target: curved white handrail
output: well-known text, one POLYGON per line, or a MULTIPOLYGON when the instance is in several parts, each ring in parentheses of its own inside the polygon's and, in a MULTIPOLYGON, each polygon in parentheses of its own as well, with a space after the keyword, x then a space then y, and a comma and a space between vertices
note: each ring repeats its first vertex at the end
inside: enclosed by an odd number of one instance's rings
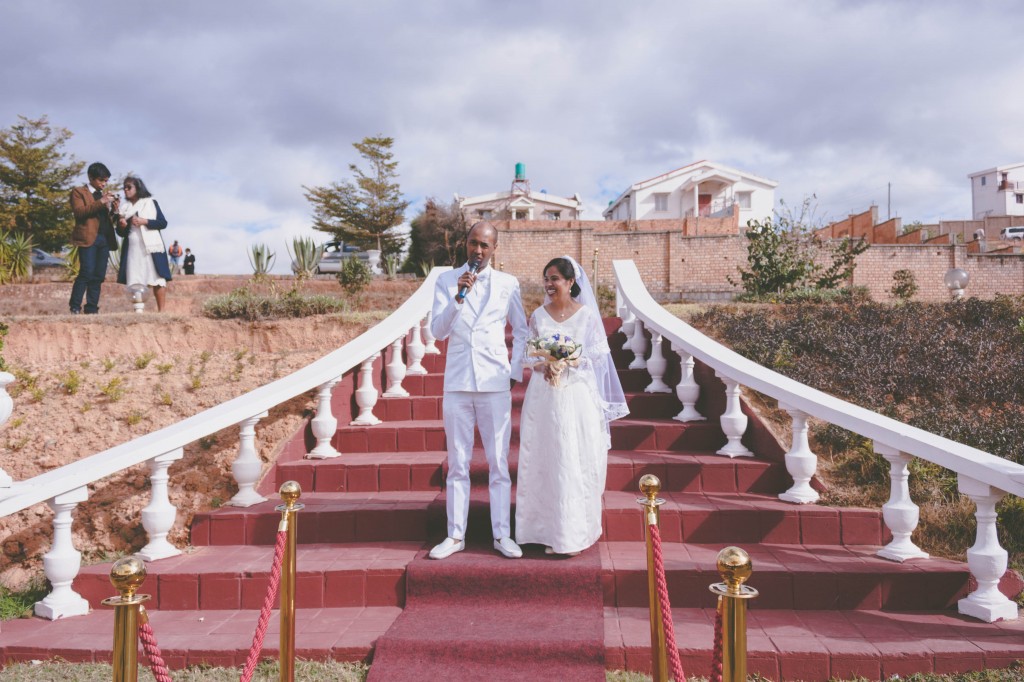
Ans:
POLYGON ((719 374, 771 397, 783 404, 842 427, 897 450, 934 463, 1003 491, 1024 497, 1024 466, 881 415, 800 383, 755 363, 704 335, 663 308, 651 297, 634 262, 630 260, 614 260, 613 267, 622 297, 636 316, 644 322, 645 327, 660 333, 719 374))
POLYGON ((436 278, 449 267, 434 267, 418 290, 387 318, 340 348, 289 375, 167 427, 37 476, 14 484, 10 489, 0 489, 0 517, 6 516, 59 495, 82 487, 120 471, 181 447, 259 414, 340 376, 409 331, 410 321, 421 319, 430 311, 436 278))

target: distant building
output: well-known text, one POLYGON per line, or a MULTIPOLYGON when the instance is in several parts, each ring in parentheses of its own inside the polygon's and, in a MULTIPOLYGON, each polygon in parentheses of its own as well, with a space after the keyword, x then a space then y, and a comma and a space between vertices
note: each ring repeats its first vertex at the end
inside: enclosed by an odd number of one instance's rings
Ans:
POLYGON ((606 220, 634 221, 668 219, 677 220, 692 217, 725 217, 738 210, 740 226, 752 219, 764 220, 771 217, 774 209, 774 190, 779 183, 711 161, 699 161, 689 165, 632 185, 610 204, 602 214, 606 220))
POLYGON ((574 194, 570 199, 549 194, 544 190, 537 192, 531 190, 529 181, 525 175, 525 165, 517 162, 515 175, 510 190, 469 197, 455 197, 469 225, 481 220, 520 220, 524 221, 543 220, 578 220, 582 211, 582 203, 578 194, 574 194))
POLYGON ((1024 216, 1024 162, 996 167, 974 173, 968 176, 971 181, 973 219, 978 220, 988 217, 1011 216, 1024 216))

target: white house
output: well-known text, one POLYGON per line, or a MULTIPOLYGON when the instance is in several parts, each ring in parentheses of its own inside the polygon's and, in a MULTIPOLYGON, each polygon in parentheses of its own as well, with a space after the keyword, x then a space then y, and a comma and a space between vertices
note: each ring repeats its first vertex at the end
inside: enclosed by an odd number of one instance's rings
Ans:
POLYGON ((468 223, 472 224, 480 220, 578 220, 582 211, 582 203, 578 193, 570 198, 561 197, 549 194, 544 190, 537 192, 531 190, 529 180, 525 177, 525 164, 517 163, 515 168, 516 174, 509 191, 499 192, 469 197, 455 197, 468 223))
POLYGON ((977 220, 990 216, 1024 216, 1024 162, 996 167, 970 174, 969 178, 971 182, 973 219, 977 220))
POLYGON ((774 192, 777 182, 714 162, 702 160, 647 180, 633 184, 608 206, 603 215, 606 220, 640 220, 681 219, 694 216, 715 217, 728 216, 735 210, 739 210, 739 224, 744 226, 749 219, 763 220, 771 217, 774 207, 774 192))

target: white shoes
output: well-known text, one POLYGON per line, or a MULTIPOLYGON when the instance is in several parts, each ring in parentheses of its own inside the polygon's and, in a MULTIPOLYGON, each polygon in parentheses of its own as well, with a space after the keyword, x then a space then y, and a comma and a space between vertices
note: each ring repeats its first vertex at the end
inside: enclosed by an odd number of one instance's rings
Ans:
POLYGON ((446 558, 457 552, 462 551, 465 547, 465 541, 449 537, 429 551, 429 558, 438 560, 446 558))
POLYGON ((507 558, 522 558, 522 549, 509 537, 494 540, 494 548, 507 558))
MULTIPOLYGON (((581 552, 577 551, 575 552, 568 552, 560 555, 562 556, 571 557, 578 556, 581 552)), ((557 553, 550 547, 545 547, 545 555, 556 555, 557 553)))

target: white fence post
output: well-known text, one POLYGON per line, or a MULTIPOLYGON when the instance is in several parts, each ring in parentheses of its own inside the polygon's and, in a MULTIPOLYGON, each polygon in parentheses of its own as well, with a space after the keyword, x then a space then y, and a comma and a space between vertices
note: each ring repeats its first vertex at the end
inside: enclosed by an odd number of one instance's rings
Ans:
POLYGON ((425 355, 439 354, 441 353, 440 349, 436 346, 436 338, 432 333, 430 326, 432 321, 432 312, 428 312, 423 325, 422 330, 424 345, 425 346, 424 351, 425 355))
POLYGON ((988 622, 993 622, 1001 619, 1012 620, 1018 617, 1018 606, 999 591, 998 585, 1007 568, 1009 555, 999 544, 996 526, 997 517, 995 506, 1006 493, 1000 490, 962 474, 958 474, 958 489, 976 503, 977 532, 975 544, 967 551, 968 565, 972 575, 978 583, 977 589, 958 602, 958 609, 960 613, 988 622))
POLYGON ((136 555, 147 562, 179 555, 182 552, 167 541, 166 536, 173 527, 176 520, 177 509, 169 499, 168 485, 169 475, 168 470, 172 463, 182 459, 184 452, 183 448, 178 448, 150 460, 151 501, 142 511, 142 523, 150 540, 136 555))
POLYGON ((355 392, 357 404, 360 410, 359 415, 349 425, 375 425, 381 423, 380 419, 375 416, 372 411, 378 400, 378 391, 373 380, 373 364, 375 359, 380 356, 380 352, 375 352, 362 362, 359 375, 359 386, 355 392))
POLYGON ((778 496, 781 500, 798 504, 813 503, 819 499, 819 494, 811 487, 810 482, 816 471, 817 457, 810 448, 808 438, 808 431, 807 414, 799 410, 780 403, 779 407, 787 412, 792 420, 792 434, 791 447, 784 457, 787 470, 794 482, 793 486, 778 496))
POLYGON ((700 395, 700 388, 694 377, 694 370, 695 362, 692 356, 679 346, 673 343, 672 350, 677 353, 680 359, 681 376, 676 388, 676 396, 683 405, 683 409, 673 419, 683 422, 698 421, 706 419, 695 407, 700 395))
POLYGON ((86 501, 88 497, 88 488, 84 486, 56 496, 48 502, 55 514, 53 524, 54 528, 52 548, 43 556, 44 572, 53 589, 43 600, 34 604, 34 613, 38 616, 52 620, 60 618, 88 614, 90 605, 83 597, 72 589, 72 584, 81 567, 81 554, 74 547, 72 534, 73 512, 78 503, 86 501))
POLYGON ((407 370, 402 358, 402 351, 404 335, 397 338, 391 345, 391 356, 389 361, 386 366, 386 374, 388 382, 387 390, 383 393, 384 397, 404 397, 409 395, 408 391, 402 386, 402 382, 406 376, 407 370))
POLYGON ((883 506, 883 518, 894 539, 876 554, 880 557, 899 562, 915 558, 928 558, 928 554, 924 552, 912 542, 911 537, 919 522, 919 507, 913 503, 909 493, 909 463, 913 460, 912 456, 876 441, 873 448, 890 463, 890 498, 883 506))
POLYGON ((647 365, 645 358, 647 347, 647 341, 644 332, 644 323, 637 317, 634 322, 634 331, 629 343, 630 350, 634 353, 634 358, 627 368, 631 369, 646 369, 647 365))
POLYGON ((729 441, 716 454, 725 455, 730 457, 745 456, 753 456, 753 453, 743 446, 741 440, 748 424, 748 418, 742 411, 740 399, 740 388, 738 382, 717 373, 715 374, 725 383, 726 409, 720 419, 721 428, 729 441))
POLYGON ((239 490, 226 504, 232 506, 247 507, 267 500, 255 491, 255 486, 262 472, 262 463, 258 455, 255 445, 255 426, 260 419, 269 415, 266 411, 240 422, 240 432, 239 453, 231 468, 239 490))
POLYGON ((334 415, 331 405, 333 390, 340 381, 342 377, 336 377, 319 386, 318 390, 316 415, 310 422, 312 432, 317 442, 313 449, 305 457, 309 459, 324 459, 337 457, 341 454, 332 446, 331 440, 337 430, 338 420, 334 415))
POLYGON ((647 368, 652 380, 650 384, 644 389, 646 393, 671 393, 672 389, 668 385, 664 383, 663 378, 667 368, 667 361, 664 356, 663 347, 663 337, 661 333, 653 333, 652 345, 650 358, 647 361, 647 368))
MULTIPOLYGON (((12 374, 5 372, 0 372, 0 426, 2 426, 9 418, 13 410, 13 401, 7 392, 6 387, 16 379, 12 374)), ((11 476, 0 467, 0 488, 10 488, 13 484, 13 480, 11 476)))
POLYGON ((408 362, 407 371, 407 375, 425 375, 429 372, 422 366, 421 362, 425 354, 425 348, 421 338, 421 330, 420 323, 418 322, 410 329, 410 337, 406 347, 407 358, 408 362))

